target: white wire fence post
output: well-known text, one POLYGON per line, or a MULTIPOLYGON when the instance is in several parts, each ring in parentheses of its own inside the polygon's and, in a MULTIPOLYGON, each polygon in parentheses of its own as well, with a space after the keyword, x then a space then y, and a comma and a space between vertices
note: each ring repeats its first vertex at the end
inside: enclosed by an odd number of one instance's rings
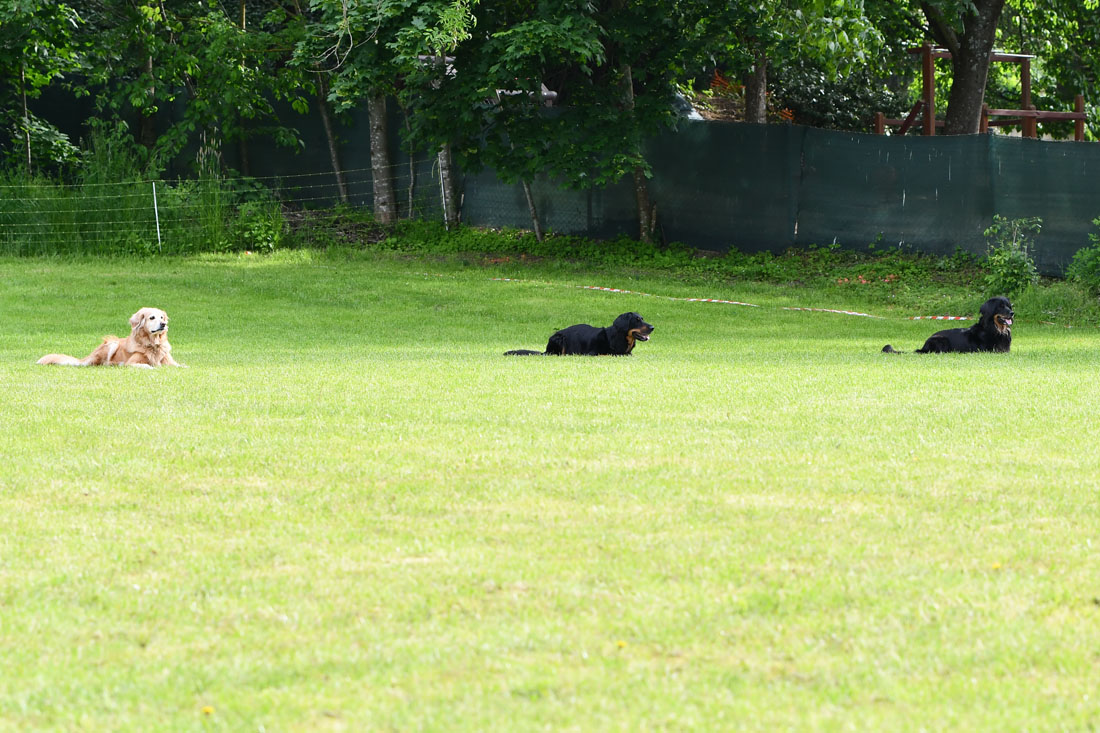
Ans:
POLYGON ((158 252, 162 252, 162 246, 161 233, 159 219, 159 209, 157 203, 156 186, 156 182, 152 181, 153 204, 155 216, 158 245, 158 252))
POLYGON ((445 230, 449 231, 448 205, 442 165, 439 165, 439 176, 441 191, 441 197, 443 208, 443 213, 445 226, 445 230))

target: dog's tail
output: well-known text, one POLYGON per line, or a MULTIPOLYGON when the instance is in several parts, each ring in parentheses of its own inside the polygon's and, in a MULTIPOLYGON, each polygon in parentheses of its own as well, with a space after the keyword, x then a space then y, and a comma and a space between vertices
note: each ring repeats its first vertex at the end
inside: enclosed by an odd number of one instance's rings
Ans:
POLYGON ((885 353, 892 353, 896 354, 905 352, 900 352, 895 350, 889 343, 883 347, 882 352, 885 353))
POLYGON ((43 365, 83 366, 85 364, 82 361, 71 356, 63 354, 47 354, 35 363, 43 365))
POLYGON ((517 349, 504 352, 504 355, 545 355, 545 352, 533 350, 523 349, 517 349))

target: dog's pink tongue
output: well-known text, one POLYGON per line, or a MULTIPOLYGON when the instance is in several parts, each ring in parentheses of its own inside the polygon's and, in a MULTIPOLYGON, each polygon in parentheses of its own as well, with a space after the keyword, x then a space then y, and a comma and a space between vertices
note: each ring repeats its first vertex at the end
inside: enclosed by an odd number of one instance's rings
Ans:
POLYGON ((1008 325, 1012 325, 1013 321, 1013 319, 1009 318, 1008 319, 1004 319, 1004 322, 1008 325))

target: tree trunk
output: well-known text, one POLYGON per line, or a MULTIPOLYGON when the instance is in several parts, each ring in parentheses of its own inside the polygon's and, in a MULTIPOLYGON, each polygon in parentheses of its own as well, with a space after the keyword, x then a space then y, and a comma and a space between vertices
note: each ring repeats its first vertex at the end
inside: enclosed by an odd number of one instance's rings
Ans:
MULTIPOLYGON (((238 150, 241 174, 247 177, 251 176, 251 168, 249 147, 248 142, 242 131, 242 135, 238 141, 238 150)), ((247 21, 246 0, 240 0, 239 7, 239 28, 243 33, 246 29, 247 21)), ((242 58, 241 62, 242 68, 245 62, 242 58)))
POLYGON ((525 178, 521 182, 528 206, 530 216, 532 220, 534 233, 538 242, 543 242, 543 234, 529 182, 525 178))
POLYGON ((251 170, 249 146, 246 138, 242 136, 238 141, 238 153, 240 168, 240 172, 243 176, 248 177, 252 175, 251 170))
POLYGON ((30 130, 29 111, 25 87, 26 86, 25 75, 25 66, 21 64, 20 71, 21 75, 20 82, 20 91, 22 100, 23 114, 23 122, 27 171, 28 178, 33 173, 32 167, 33 163, 30 130))
POLYGON ((952 82, 945 119, 944 134, 973 134, 978 132, 992 49, 999 19, 1006 0, 973 0, 973 12, 964 14, 961 34, 949 24, 940 10, 929 2, 921 2, 933 38, 952 53, 952 82))
POLYGON ((388 150, 388 132, 386 118, 386 101, 383 95, 371 95, 368 100, 370 135, 371 165, 373 182, 374 204, 373 208, 376 219, 383 224, 393 224, 396 219, 396 211, 394 191, 391 175, 392 170, 388 150))
POLYGON ((656 206, 651 203, 648 191, 648 181, 644 169, 640 166, 636 166, 633 171, 633 178, 639 221, 640 241, 648 243, 652 242, 656 223, 656 206))
MULTIPOLYGON (((152 150, 157 140, 155 115, 146 115, 143 110, 139 110, 138 138, 140 144, 148 150, 152 150)), ((147 91, 148 98, 151 103, 155 98, 155 91, 153 58, 150 54, 145 61, 145 71, 149 80, 147 91)))
MULTIPOLYGON (((408 173, 409 177, 407 189, 407 199, 406 218, 413 219, 415 214, 416 166, 415 158, 410 153, 408 161, 408 173)), ((402 104, 401 109, 405 127, 407 139, 411 139, 412 134, 410 118, 407 110, 402 104)))
MULTIPOLYGON (((655 208, 651 205, 648 190, 648 184, 643 166, 637 165, 633 172, 633 177, 639 227, 639 240, 646 243, 650 243, 655 229, 655 208)), ((635 107, 631 65, 623 64, 621 68, 622 72, 623 98, 624 106, 632 116, 635 107)), ((637 155, 638 159, 642 158, 639 141, 635 140, 633 152, 637 155)))
POLYGON ((453 162, 450 145, 444 145, 439 150, 438 157, 441 179, 441 190, 443 201, 445 224, 448 229, 458 224, 460 209, 457 194, 453 168, 453 162))
POLYGON ((344 204, 348 204, 348 191, 345 176, 339 156, 339 151, 327 99, 328 87, 321 73, 317 73, 318 107, 327 144, 331 164, 336 180, 337 190, 340 202, 344 204))
POLYGON ((756 54, 756 60, 753 68, 744 78, 745 100, 745 121, 749 123, 763 124, 767 122, 766 115, 767 58, 765 52, 761 51, 756 54))

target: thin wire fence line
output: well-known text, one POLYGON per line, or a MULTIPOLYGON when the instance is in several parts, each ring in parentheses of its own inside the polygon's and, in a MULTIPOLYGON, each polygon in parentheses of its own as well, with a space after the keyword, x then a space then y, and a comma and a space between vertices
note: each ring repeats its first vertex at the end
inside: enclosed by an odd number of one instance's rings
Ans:
MULTIPOLYGON (((124 181, 96 183, 82 182, 67 184, 52 183, 0 184, 0 190, 15 189, 65 189, 135 185, 149 185, 153 183, 169 185, 175 182, 193 180, 199 180, 183 178, 169 179, 159 178, 155 179, 137 179, 124 181)), ((218 176, 215 180, 223 182, 246 181, 269 181, 337 175, 335 171, 330 170, 318 172, 262 176, 218 176)), ((411 165, 417 166, 436 162, 436 157, 426 157, 391 164, 384 167, 389 170, 406 169, 411 165)), ((373 173, 374 166, 366 168, 345 169, 339 172, 345 176, 358 173, 373 173)))
MULTIPOLYGON (((244 211, 240 207, 252 202, 285 210, 284 230, 294 229, 297 213, 330 216, 342 200, 355 209, 369 210, 376 197, 369 176, 345 175, 346 198, 335 180, 318 181, 316 177, 329 173, 271 176, 263 198, 252 197, 255 179, 213 179, 155 184, 121 181, 122 188, 85 190, 79 185, 52 184, 47 192, 40 186, 20 189, 14 197, 10 188, 0 191, 0 250, 8 254, 45 254, 85 251, 120 251, 184 253, 204 250, 204 244, 222 236, 244 211), (250 181, 250 185, 233 185, 244 180, 250 181)), ((412 172, 399 163, 393 180, 394 200, 402 219, 442 218, 440 196, 435 177, 423 170, 412 172)), ((267 216, 262 209, 248 216, 267 216)), ((368 173, 368 168, 351 170, 368 173)))
MULTIPOLYGON (((47 213, 54 215, 65 215, 111 213, 152 210, 152 189, 139 193, 135 192, 124 195, 68 198, 46 197, 31 199, 20 197, 0 200, 0 216, 26 216, 47 213), (71 208, 71 204, 92 199, 101 201, 118 200, 133 201, 139 197, 149 202, 139 206, 112 206, 71 208), (45 201, 43 206, 31 206, 45 201), (25 208, 12 204, 25 204, 25 208)), ((323 189, 334 189, 333 185, 316 185, 277 189, 272 192, 279 202, 289 204, 323 201, 330 201, 337 197, 337 192, 314 196, 289 196, 288 193, 316 192, 323 189)), ((174 198, 170 190, 160 192, 162 200, 159 205, 162 210, 183 210, 205 208, 209 202, 201 200, 203 195, 230 195, 226 192, 213 192, 209 194, 199 191, 191 192, 182 200, 174 198)), ((414 192, 414 199, 425 199, 424 191, 434 195, 434 187, 426 184, 414 192)), ((348 197, 355 199, 373 199, 373 191, 350 193, 348 197)), ((407 202, 406 189, 394 197, 400 202, 407 202)), ((367 183, 366 179, 352 183, 367 183)))
MULTIPOLYGON (((47 196, 39 198, 19 196, 4 200, 0 194, 0 239, 15 247, 64 250, 80 246, 80 241, 107 241, 118 235, 152 239, 155 233, 160 247, 160 237, 155 227, 159 225, 170 236, 186 238, 220 220, 221 215, 205 216, 190 215, 192 211, 207 209, 212 203, 206 196, 225 197, 225 207, 236 209, 240 201, 228 202, 237 193, 220 187, 208 192, 196 187, 181 191, 176 187, 187 180, 168 181, 158 180, 163 186, 160 205, 154 204, 154 181, 128 181, 106 184, 0 186, 0 190, 16 188, 50 188, 75 193, 85 186, 130 186, 132 190, 116 194, 75 195, 70 198, 47 196), (145 200, 143 205, 94 208, 68 208, 66 204, 88 200, 96 201, 145 200), (47 203, 33 209, 5 208, 8 203, 33 204, 37 202, 47 203), (27 221, 29 217, 44 216, 54 217, 47 221, 27 221), (110 218, 96 219, 94 214, 106 214, 110 218)), ((285 184, 296 181, 334 175, 331 171, 261 177, 243 177, 208 179, 211 184, 220 186, 242 181, 279 181, 271 190, 274 204, 292 205, 335 204, 339 190, 339 182, 285 184), (297 194, 322 192, 327 195, 303 196, 297 194)), ((395 201, 404 211, 403 216, 417 217, 442 205, 433 173, 420 176, 399 176, 394 179, 395 201), (411 187, 412 197, 406 195, 411 187)), ((687 302, 702 302, 750 307, 761 307, 755 304, 719 298, 669 296, 595 285, 578 285, 570 287, 687 302)), ((878 319, 887 317, 842 309, 786 307, 783 309, 832 313, 878 319)), ((366 186, 372 179, 367 177, 347 179, 349 174, 371 172, 371 167, 344 170, 346 186, 366 186)), ((350 193, 347 199, 365 206, 374 199, 373 190, 350 193)), ((911 316, 910 320, 970 320, 971 316, 911 316)), ((438 161, 434 156, 411 163, 431 162, 435 172, 438 161)), ((493 278, 509 282, 538 282, 511 278, 493 278)), ((409 161, 388 166, 407 170, 409 161)))
MULTIPOLYGON (((150 208, 152 204, 152 195, 150 191, 144 197, 151 203, 141 206, 89 208, 70 208, 64 205, 69 202, 86 200, 85 196, 78 199, 59 199, 53 198, 31 199, 10 199, 6 202, 0 199, 0 215, 24 215, 48 212, 52 214, 86 214, 108 212, 138 211, 150 208), (28 208, 6 207, 5 204, 14 201, 28 204, 40 201, 49 202, 54 205, 38 207, 34 209, 28 208)), ((169 200, 161 202, 160 208, 183 209, 207 207, 206 201, 193 200, 169 200)), ((279 196, 280 191, 274 191, 278 200, 284 203, 293 203, 334 199, 337 194, 307 197, 293 197, 279 196)), ((372 196, 372 193, 349 193, 349 198, 362 198, 372 196)), ((115 197, 115 200, 124 199, 134 199, 134 195, 115 197)), ((166 196, 162 191, 161 196, 166 196)))
MULTIPOLYGON (((83 194, 64 197, 55 195, 35 197, 31 196, 16 196, 4 199, 8 201, 35 202, 40 201, 64 201, 78 198, 82 200, 111 200, 146 195, 151 195, 151 181, 140 183, 131 183, 136 189, 116 194, 96 195, 83 194)), ((323 189, 336 189, 341 185, 337 182, 333 181, 325 183, 293 185, 280 185, 271 187, 272 192, 323 189)), ((183 190, 194 191, 200 190, 205 182, 186 179, 180 181, 155 181, 163 186, 162 191, 174 191, 181 189, 180 183, 185 184, 183 190), (197 183, 197 187, 186 187, 186 184, 197 183)), ((79 193, 82 186, 59 184, 50 190, 73 194, 79 193)), ((372 177, 349 178, 345 178, 345 185, 351 186, 373 182, 372 177)), ((254 181, 255 179, 237 178, 239 179, 219 179, 208 183, 215 185, 225 185, 242 181, 254 181)), ((407 184, 412 178, 405 176, 398 176, 390 179, 396 185, 407 184)))

